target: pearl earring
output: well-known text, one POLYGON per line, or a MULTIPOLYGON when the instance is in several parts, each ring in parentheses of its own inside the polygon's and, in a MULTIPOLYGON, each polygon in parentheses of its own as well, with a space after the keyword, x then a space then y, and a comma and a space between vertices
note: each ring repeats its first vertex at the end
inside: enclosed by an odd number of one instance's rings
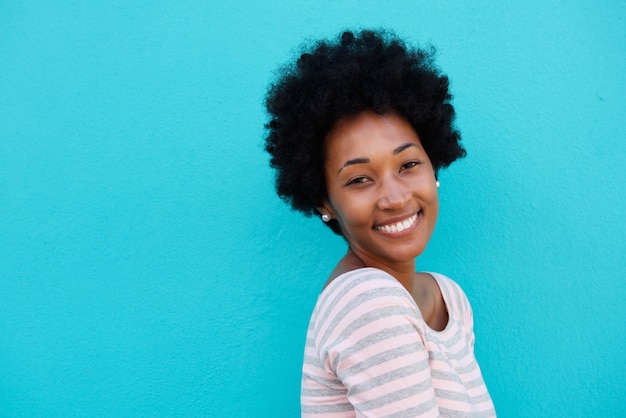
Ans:
POLYGON ((322 214, 321 218, 325 223, 329 222, 331 218, 330 215, 326 214, 322 214))
POLYGON ((437 182, 435 183, 437 188, 441 187, 440 186, 440 182, 439 181, 435 181, 437 182))

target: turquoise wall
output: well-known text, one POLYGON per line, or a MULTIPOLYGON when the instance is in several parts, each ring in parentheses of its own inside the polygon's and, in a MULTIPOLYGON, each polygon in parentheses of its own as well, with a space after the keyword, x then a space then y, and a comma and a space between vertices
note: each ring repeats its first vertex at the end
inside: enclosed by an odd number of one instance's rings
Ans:
POLYGON ((622 1, 314 1, 235 1, 30 2, 2 1, 0 9, 0 417, 131 416, 292 417, 299 415, 300 365, 308 316, 326 276, 344 249, 344 243, 315 220, 291 212, 273 193, 271 172, 262 148, 264 92, 275 68, 291 58, 302 39, 333 35, 345 27, 390 27, 412 42, 432 43, 439 48, 439 63, 450 77, 468 157, 441 174, 441 218, 431 244, 418 263, 421 269, 438 271, 453 277, 466 289, 475 309, 478 359, 501 417, 612 417, 625 415, 626 336, 625 327, 626 223, 624 219, 626 172, 626 4, 622 1))

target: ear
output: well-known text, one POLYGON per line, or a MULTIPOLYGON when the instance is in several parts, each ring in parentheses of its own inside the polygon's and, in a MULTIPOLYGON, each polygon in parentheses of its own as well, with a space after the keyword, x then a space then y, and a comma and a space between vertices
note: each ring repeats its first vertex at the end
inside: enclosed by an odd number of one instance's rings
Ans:
POLYGON ((333 220, 335 217, 334 210, 328 201, 324 201, 321 206, 316 207, 316 210, 321 214, 328 214, 333 220))

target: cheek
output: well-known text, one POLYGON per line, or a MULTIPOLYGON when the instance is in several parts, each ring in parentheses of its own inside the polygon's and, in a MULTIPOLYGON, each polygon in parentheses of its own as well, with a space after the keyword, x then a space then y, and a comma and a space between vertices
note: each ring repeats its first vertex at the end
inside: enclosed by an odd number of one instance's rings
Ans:
POLYGON ((438 191, 436 187, 431 191, 431 196, 430 201, 431 205, 436 209, 438 209, 439 204, 439 200, 438 191))
POLYGON ((338 215, 340 218, 340 222, 348 226, 358 226, 366 223, 369 221, 369 217, 364 205, 359 205, 357 201, 352 201, 338 209, 338 215))
POLYGON ((425 175, 421 175, 413 180, 413 192, 416 197, 417 198, 424 202, 431 204, 438 202, 438 190, 435 183, 436 181, 433 177, 425 175))
POLYGON ((347 228, 352 229, 363 226, 369 226, 371 218, 371 212, 370 208, 371 204, 361 196, 344 196, 330 195, 330 203, 333 209, 334 215, 341 225, 344 230, 347 228))
POLYGON ((433 195, 432 201, 436 203, 438 205, 439 200, 438 191, 437 187, 435 186, 432 193, 433 195))
POLYGON ((436 189, 435 191, 432 198, 430 203, 431 211, 430 211, 432 216, 433 222, 437 222, 436 221, 438 217, 439 207, 439 202, 438 193, 436 189))

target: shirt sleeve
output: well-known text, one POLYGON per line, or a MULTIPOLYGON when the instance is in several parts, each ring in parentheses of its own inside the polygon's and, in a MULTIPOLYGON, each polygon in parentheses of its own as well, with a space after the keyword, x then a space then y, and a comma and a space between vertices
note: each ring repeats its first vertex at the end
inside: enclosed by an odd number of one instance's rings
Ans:
POLYGON ((451 279, 440 274, 435 275, 439 278, 438 282, 442 291, 449 295, 448 298, 452 305, 447 308, 452 311, 451 314, 455 316, 462 323, 463 332, 466 337, 468 345, 473 354, 475 341, 474 330, 474 323, 472 307, 463 289, 455 282, 451 279))
POLYGON ((427 351, 422 338, 423 322, 411 297, 397 281, 383 271, 359 276, 353 280, 349 279, 337 286, 320 311, 316 341, 319 358, 325 360, 325 368, 339 379, 347 390, 347 397, 358 417, 435 417, 439 415, 432 383, 427 351))

